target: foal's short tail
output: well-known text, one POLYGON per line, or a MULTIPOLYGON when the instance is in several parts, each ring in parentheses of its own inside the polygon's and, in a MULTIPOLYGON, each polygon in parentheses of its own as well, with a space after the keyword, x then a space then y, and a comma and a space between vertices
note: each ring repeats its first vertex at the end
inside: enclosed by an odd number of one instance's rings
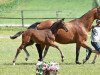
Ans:
POLYGON ((11 36, 10 35, 10 39, 15 39, 21 35, 24 31, 19 31, 21 32, 17 32, 15 35, 11 36))

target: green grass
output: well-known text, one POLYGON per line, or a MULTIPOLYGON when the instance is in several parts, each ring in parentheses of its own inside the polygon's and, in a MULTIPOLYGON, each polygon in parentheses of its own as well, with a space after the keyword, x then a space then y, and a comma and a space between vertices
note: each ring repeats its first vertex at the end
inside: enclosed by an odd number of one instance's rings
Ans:
MULTIPOLYGON (((20 37, 14 40, 12 40, 8 38, 0 38, 0 75, 35 75, 35 65, 37 62, 38 56, 38 52, 37 54, 36 48, 35 46, 31 47, 32 46, 28 47, 27 48, 28 52, 29 50, 30 56, 28 61, 25 61, 25 54, 23 50, 21 52, 19 55, 15 66, 12 65, 12 61, 15 55, 17 49, 21 43, 21 37, 20 37)), ((59 63, 60 65, 60 71, 59 69, 58 75, 99 75, 100 69, 100 58, 97 58, 96 64, 91 64, 92 59, 93 61, 94 54, 92 54, 90 58, 85 64, 77 65, 75 63, 75 44, 70 44, 64 45, 58 44, 58 45, 64 54, 65 60, 63 63, 61 61, 60 54, 58 50, 54 48, 50 47, 49 51, 44 61, 49 62, 51 61, 55 61, 59 63)), ((21 28, 14 28, 4 27, 0 29, 0 33, 1 34, 0 36, 8 36, 13 35, 17 32, 23 29, 21 28), (3 30, 3 33, 1 33, 2 32, 3 30)), ((81 48, 79 59, 79 60, 82 64, 83 57, 84 59, 86 55, 85 53, 85 49, 83 48, 81 48)), ((88 43, 91 47, 90 42, 90 37, 88 40, 88 43)))
MULTIPOLYGON (((1 12, 0 13, 0 17, 21 17, 20 15, 20 11, 13 11, 16 10, 49 10, 47 11, 25 11, 24 13, 24 17, 33 17, 38 18, 52 17, 56 17, 55 12, 57 10, 62 10, 63 12, 58 13, 61 15, 58 17, 67 17, 65 18, 72 17, 79 17, 86 13, 86 12, 92 8, 92 0, 72 0, 35 0, 12 0, 12 1, 10 4, 9 2, 3 5, 0 5, 0 11, 3 11, 1 12), (52 10, 54 11, 49 11, 52 10)), ((35 64, 37 63, 38 55, 37 51, 36 50, 35 46, 31 47, 28 47, 27 50, 29 51, 30 55, 30 57, 28 61, 26 63, 25 59, 25 55, 24 51, 21 52, 16 62, 16 65, 14 66, 12 65, 12 61, 15 55, 17 49, 21 43, 21 37, 17 39, 13 40, 6 38, 6 36, 8 37, 15 34, 17 32, 21 30, 25 30, 25 28, 15 27, 0 27, 0 36, 5 36, 5 38, 0 38, 0 75, 35 75, 35 64)), ((92 54, 90 59, 88 60, 86 64, 76 65, 75 62, 75 44, 66 45, 62 45, 58 44, 60 48, 64 54, 65 58, 65 60, 62 64, 59 52, 54 48, 50 48, 48 53, 44 61, 48 62, 52 61, 56 61, 56 62, 60 63, 60 69, 58 75, 99 75, 100 69, 100 58, 97 58, 96 64, 94 65, 91 64, 91 62, 93 58, 94 54, 92 54)), ((1 20, 0 18, 0 23, 5 24, 21 24, 21 21, 19 20, 1 20)), ((81 63, 86 54, 85 53, 85 49, 83 48, 81 48, 80 57, 79 59, 81 63)), ((25 20, 25 24, 31 24, 36 21, 41 21, 40 19, 38 20, 25 20)), ((90 37, 88 40, 88 43, 91 47, 90 42, 90 37)))

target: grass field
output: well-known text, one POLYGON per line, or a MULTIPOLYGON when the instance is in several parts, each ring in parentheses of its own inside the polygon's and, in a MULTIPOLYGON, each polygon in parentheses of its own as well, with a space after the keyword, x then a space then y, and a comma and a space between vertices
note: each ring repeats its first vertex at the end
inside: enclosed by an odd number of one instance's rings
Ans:
MULTIPOLYGON (((9 39, 9 36, 14 34, 18 31, 22 30, 25 30, 25 28, 23 29, 23 28, 1 27, 0 30, 0 34, 1 34, 0 36, 5 36, 5 38, 0 38, 0 75, 35 75, 35 65, 37 62, 38 56, 35 46, 31 47, 32 46, 28 47, 27 48, 28 52, 29 50, 30 56, 28 61, 25 61, 25 55, 24 51, 21 52, 16 62, 16 65, 14 66, 12 65, 12 61, 15 55, 16 51, 16 50, 20 44, 21 42, 21 37, 18 38, 14 40, 9 39)), ((75 44, 70 44, 64 45, 58 44, 60 48, 64 54, 65 58, 65 60, 62 64, 61 60, 60 55, 57 49, 51 47, 49 50, 49 51, 44 61, 48 62, 53 61, 55 61, 59 63, 60 65, 60 69, 58 75, 99 75, 100 69, 100 58, 97 58, 96 64, 91 64, 91 62, 93 58, 94 54, 92 54, 90 58, 86 63, 87 64, 76 65, 75 62, 75 44)), ((81 63, 86 54, 85 53, 85 49, 83 48, 81 48, 80 56, 79 60, 80 60, 81 63)), ((89 36, 88 43, 91 47, 90 42, 90 38, 89 36)))
MULTIPOLYGON (((52 17, 56 17, 56 10, 60 10, 63 11, 59 13, 59 17, 61 18, 63 17, 67 18, 72 17, 79 17, 86 13, 88 11, 93 7, 92 5, 93 1, 91 0, 0 0, 0 17, 12 17, 16 18, 21 17, 21 10, 40 10, 38 11, 24 11, 24 17, 27 18, 43 18, 52 17), (42 10, 49 10, 47 11, 40 11, 42 10), (17 10, 19 11, 14 11, 17 10)), ((8 37, 12 35, 13 35, 17 32, 23 30, 27 29, 26 28, 16 27, 0 27, 0 75, 35 75, 35 64, 37 63, 38 55, 38 54, 34 45, 29 47, 27 47, 28 52, 29 50, 30 56, 28 61, 25 61, 25 55, 24 51, 21 52, 16 62, 16 65, 14 66, 12 65, 12 61, 15 55, 17 49, 21 43, 21 37, 17 38, 18 39, 12 40, 8 37)), ((76 65, 75 62, 75 44, 70 44, 64 45, 58 44, 64 54, 65 58, 65 60, 62 64, 61 60, 60 55, 57 49, 51 47, 44 61, 48 62, 53 61, 55 61, 59 63, 60 65, 60 69, 58 73, 58 75, 99 75, 100 71, 100 58, 97 58, 96 64, 91 64, 92 60, 93 60, 94 54, 92 54, 90 58, 86 63, 87 64, 76 65)), ((0 24, 21 24, 21 20, 0 19, 0 24)), ((83 57, 84 59, 86 55, 85 49, 83 48, 81 48, 79 59, 82 64, 83 57)), ((25 24, 31 24, 37 21, 42 21, 39 19, 33 20, 24 20, 25 24)), ((91 47, 90 42, 90 37, 89 35, 88 43, 91 47)), ((71 19, 69 19, 65 21, 69 21, 71 19)))

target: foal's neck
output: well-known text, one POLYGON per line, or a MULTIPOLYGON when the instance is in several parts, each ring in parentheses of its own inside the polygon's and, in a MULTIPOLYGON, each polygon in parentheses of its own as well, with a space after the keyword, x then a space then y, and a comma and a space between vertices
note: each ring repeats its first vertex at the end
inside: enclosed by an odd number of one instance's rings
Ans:
POLYGON ((79 18, 81 22, 84 26, 87 32, 89 32, 91 30, 92 24, 95 19, 94 16, 95 12, 92 11, 94 10, 91 10, 85 14, 81 17, 79 18))
POLYGON ((53 34, 55 34, 58 30, 59 29, 57 25, 58 24, 55 24, 51 26, 50 29, 53 34))

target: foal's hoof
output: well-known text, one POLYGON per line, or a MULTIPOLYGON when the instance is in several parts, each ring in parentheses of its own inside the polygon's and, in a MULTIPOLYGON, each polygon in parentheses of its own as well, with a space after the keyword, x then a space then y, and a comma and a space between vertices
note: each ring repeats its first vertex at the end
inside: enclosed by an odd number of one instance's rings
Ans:
POLYGON ((13 65, 15 65, 15 61, 13 59, 13 65))
POLYGON ((26 62, 28 59, 29 58, 25 58, 26 62))
POLYGON ((82 64, 78 61, 76 61, 76 64, 82 64))
POLYGON ((64 62, 64 56, 61 56, 62 60, 60 61, 64 62))
POLYGON ((15 66, 15 63, 12 64, 15 66))
POLYGON ((83 65, 86 61, 86 59, 83 59, 83 65))

